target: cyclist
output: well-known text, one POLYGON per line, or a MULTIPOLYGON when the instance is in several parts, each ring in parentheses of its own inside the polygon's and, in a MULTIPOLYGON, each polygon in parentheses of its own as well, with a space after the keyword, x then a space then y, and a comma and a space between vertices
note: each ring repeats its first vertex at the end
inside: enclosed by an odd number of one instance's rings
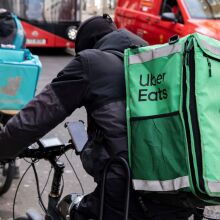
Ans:
MULTIPOLYGON (((98 219, 100 200, 100 183, 102 179, 102 171, 107 160, 112 156, 118 155, 127 159, 127 140, 125 106, 125 89, 123 59, 123 50, 131 46, 138 45, 148 45, 144 40, 124 29, 118 30, 110 17, 106 15, 92 17, 82 23, 78 31, 75 43, 76 56, 57 76, 52 82, 45 87, 43 91, 39 94, 31 101, 15 116, 9 121, 2 132, 0 132, 0 159, 11 157, 14 158, 26 147, 37 140, 60 123, 76 109, 85 106, 88 114, 88 130, 89 140, 80 156, 84 167, 87 172, 92 175, 97 183, 96 189, 91 193, 87 195, 72 209, 71 218, 75 220, 92 219, 98 219)), ((147 213, 142 210, 137 194, 131 189, 131 196, 129 214, 129 219, 133 220, 138 219, 147 219, 168 220, 181 219, 187 220, 193 210, 184 208, 177 208, 170 205, 158 204, 158 202, 150 198, 146 200, 146 206, 150 212, 147 213)), ((104 220, 119 220, 123 219, 124 200, 125 192, 125 177, 124 172, 119 166, 115 165, 110 171, 107 177, 104 213, 104 220)))
MULTIPOLYGON (((20 49, 25 47, 25 43, 26 39, 25 35, 24 30, 19 19, 18 20, 17 16, 3 8, 0 8, 0 47, 3 48, 20 49)), ((14 178, 18 178, 20 177, 20 173, 19 169, 20 161, 16 159, 15 166, 14 178)))
POLYGON ((1 47, 4 47, 17 49, 24 48, 25 44, 25 34, 22 26, 20 21, 17 17, 17 16, 3 8, 0 8, 0 43, 1 47))

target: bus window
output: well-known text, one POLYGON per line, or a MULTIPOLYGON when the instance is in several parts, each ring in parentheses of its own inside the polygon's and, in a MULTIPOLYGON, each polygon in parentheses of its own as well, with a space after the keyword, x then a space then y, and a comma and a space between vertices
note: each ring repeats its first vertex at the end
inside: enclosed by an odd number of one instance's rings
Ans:
POLYGON ((26 0, 25 4, 26 8, 25 14, 27 19, 32 20, 38 21, 42 21, 43 19, 43 0, 26 0))
POLYGON ((75 7, 73 6, 73 2, 70 0, 63 0, 62 3, 62 4, 59 11, 59 21, 69 21, 73 19, 74 17, 75 11, 75 7))
POLYGON ((73 41, 76 33, 76 30, 79 25, 81 21, 81 13, 80 0, 6 0, 0 0, 0 7, 5 8, 14 13, 21 19, 23 26, 25 30, 27 40, 26 43, 28 47, 33 47, 37 46, 46 47, 73 47, 74 45, 73 41))

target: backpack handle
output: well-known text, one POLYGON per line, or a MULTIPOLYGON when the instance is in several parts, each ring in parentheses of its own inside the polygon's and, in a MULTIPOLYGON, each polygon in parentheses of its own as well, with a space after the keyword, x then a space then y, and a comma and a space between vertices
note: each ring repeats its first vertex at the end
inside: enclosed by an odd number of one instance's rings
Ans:
POLYGON ((100 209, 99 216, 99 220, 103 220, 104 204, 105 191, 105 187, 107 176, 108 173, 111 167, 111 165, 115 164, 119 164, 124 170, 126 175, 126 191, 124 209, 124 216, 123 220, 128 220, 129 205, 130 197, 130 187, 131 177, 130 168, 127 161, 124 158, 120 157, 112 157, 106 164, 103 173, 102 186, 101 190, 100 209))
POLYGON ((169 44, 169 45, 177 43, 179 40, 179 35, 175 35, 171 37, 170 37, 168 42, 169 44))

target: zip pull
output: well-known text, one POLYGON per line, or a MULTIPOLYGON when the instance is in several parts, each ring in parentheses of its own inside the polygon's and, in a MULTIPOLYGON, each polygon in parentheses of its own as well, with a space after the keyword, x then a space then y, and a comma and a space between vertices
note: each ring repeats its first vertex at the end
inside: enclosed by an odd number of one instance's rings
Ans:
POLYGON ((186 50, 188 43, 188 39, 187 39, 184 45, 184 50, 182 60, 182 62, 185 66, 186 56, 186 50))
POLYGON ((209 71, 209 77, 213 77, 212 76, 211 63, 208 57, 207 58, 206 56, 208 65, 209 71))
POLYGON ((194 48, 193 38, 189 39, 185 45, 186 60, 186 65, 189 65, 190 61, 190 55, 189 57, 191 50, 192 52, 193 46, 194 48))
POLYGON ((186 53, 187 54, 186 57, 186 63, 189 67, 190 56, 189 58, 190 51, 187 50, 186 53))

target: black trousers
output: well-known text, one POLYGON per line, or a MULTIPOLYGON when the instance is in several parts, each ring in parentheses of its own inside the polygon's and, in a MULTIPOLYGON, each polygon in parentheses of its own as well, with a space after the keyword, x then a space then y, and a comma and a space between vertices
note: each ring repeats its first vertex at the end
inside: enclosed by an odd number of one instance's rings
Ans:
MULTIPOLYGON (((155 203, 150 199, 144 198, 145 209, 147 206, 147 210, 143 211, 143 208, 141 207, 138 194, 131 189, 130 196, 129 220, 187 220, 193 214, 193 210, 185 208, 180 207, 174 207, 167 204, 161 204, 155 203)), ((125 199, 125 181, 121 178, 117 178, 117 175, 114 174, 107 179, 106 185, 105 196, 104 211, 104 215, 103 220, 123 220, 124 212, 123 214, 125 199)), ((71 220, 85 220, 92 219, 99 220, 100 200, 101 186, 98 184, 95 190, 91 193, 85 196, 81 202, 77 210, 71 218, 71 220)))

